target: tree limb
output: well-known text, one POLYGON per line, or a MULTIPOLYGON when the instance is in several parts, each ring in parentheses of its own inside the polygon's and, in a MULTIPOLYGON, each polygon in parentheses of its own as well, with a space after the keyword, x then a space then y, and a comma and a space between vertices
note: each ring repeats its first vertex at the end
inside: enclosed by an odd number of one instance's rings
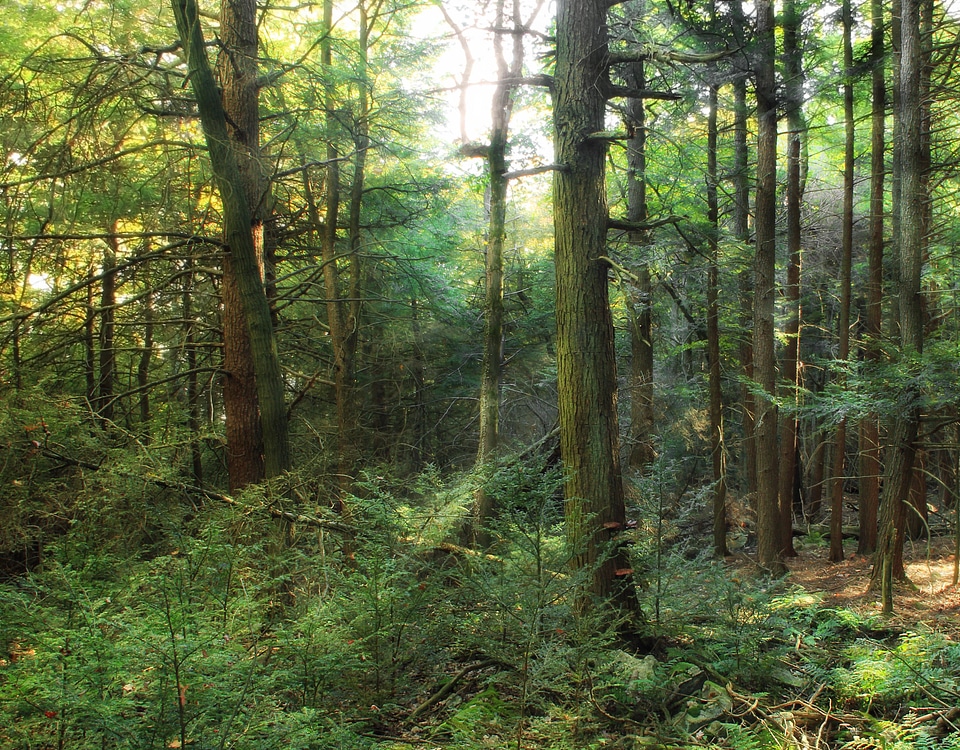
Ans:
POLYGON ((711 53, 688 53, 669 50, 662 50, 646 47, 635 50, 611 53, 608 57, 608 64, 612 65, 639 62, 649 60, 687 64, 703 64, 717 61, 732 55, 735 51, 727 50, 711 53))
POLYGON ((530 176, 553 171, 564 171, 568 169, 565 165, 551 164, 503 173, 503 178, 508 180, 526 176, 530 176))
POLYGON ((676 224, 687 219, 687 217, 676 215, 670 215, 661 219, 647 222, 636 222, 614 219, 607 219, 607 230, 636 231, 645 231, 669 224, 676 224))

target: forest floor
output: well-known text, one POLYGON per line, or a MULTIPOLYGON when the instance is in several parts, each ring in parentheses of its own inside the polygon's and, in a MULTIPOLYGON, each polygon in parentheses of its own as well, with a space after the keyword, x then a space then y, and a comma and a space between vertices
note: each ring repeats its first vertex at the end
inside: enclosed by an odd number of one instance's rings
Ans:
MULTIPOLYGON (((955 540, 950 537, 939 537, 928 541, 908 542, 904 550, 905 566, 909 583, 898 584, 895 590, 894 613, 889 622, 891 627, 900 630, 911 630, 922 623, 955 639, 960 638, 960 588, 953 583, 955 566, 955 540)), ((880 613, 879 592, 870 588, 872 557, 847 553, 846 559, 838 564, 828 561, 829 546, 808 546, 798 551, 798 556, 789 561, 790 581, 813 593, 823 593, 825 606, 846 607, 863 616, 880 613)))

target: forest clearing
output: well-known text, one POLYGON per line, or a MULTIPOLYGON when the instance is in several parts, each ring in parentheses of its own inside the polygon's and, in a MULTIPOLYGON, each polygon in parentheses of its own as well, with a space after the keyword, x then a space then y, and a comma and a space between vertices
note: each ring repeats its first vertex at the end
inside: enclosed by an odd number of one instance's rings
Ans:
POLYGON ((7 0, 0 16, 0 750, 304 749, 315 750, 737 748, 960 750, 960 150, 960 8, 949 0, 466 0, 7 0))

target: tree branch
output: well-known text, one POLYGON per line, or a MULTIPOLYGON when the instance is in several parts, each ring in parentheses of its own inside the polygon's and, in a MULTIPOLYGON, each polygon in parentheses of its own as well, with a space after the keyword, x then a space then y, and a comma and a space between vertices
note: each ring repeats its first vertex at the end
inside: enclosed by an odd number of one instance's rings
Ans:
POLYGON ((610 53, 608 57, 608 64, 612 65, 639 62, 649 60, 687 64, 703 64, 718 61, 734 54, 736 50, 727 50, 711 53, 688 53, 669 50, 663 50, 647 47, 642 49, 610 53))
POLYGON ((678 101, 682 99, 681 95, 669 92, 656 91, 643 89, 635 89, 628 87, 611 84, 607 84, 603 87, 605 99, 624 98, 655 100, 678 101))
POLYGON ((645 231, 669 224, 676 224, 687 219, 687 217, 676 215, 670 215, 661 219, 647 222, 636 222, 613 219, 607 219, 607 230, 636 231, 645 231))
POLYGON ((565 171, 569 169, 566 165, 551 164, 503 173, 503 178, 508 180, 526 176, 530 176, 553 171, 565 171))

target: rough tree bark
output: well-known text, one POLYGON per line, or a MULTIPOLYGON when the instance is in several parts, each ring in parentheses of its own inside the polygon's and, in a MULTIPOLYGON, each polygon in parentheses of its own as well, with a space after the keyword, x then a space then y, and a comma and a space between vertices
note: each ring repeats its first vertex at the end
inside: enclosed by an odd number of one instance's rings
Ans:
MULTIPOLYGON (((634 469, 641 470, 655 460, 657 455, 654 445, 653 368, 652 284, 649 263, 643 259, 637 274, 637 285, 631 296, 628 312, 630 328, 631 354, 631 389, 629 466, 634 469)), ((644 101, 640 98, 630 98, 627 103, 627 118, 633 135, 627 142, 628 193, 627 219, 632 222, 642 223, 648 219, 646 192, 646 121, 644 101)), ((646 87, 644 63, 640 61, 631 65, 627 72, 627 85, 640 91, 646 87)), ((631 240, 638 248, 646 245, 648 234, 645 230, 631 232, 631 240)))
MULTIPOLYGON (((854 162, 854 125, 852 26, 852 12, 850 0, 843 0, 841 11, 843 27, 843 89, 845 133, 844 148, 842 228, 840 272, 840 304, 838 326, 838 361, 843 368, 849 358, 851 290, 853 234, 854 162)), ((846 419, 842 418, 837 427, 833 469, 831 503, 831 541, 829 557, 831 562, 841 562, 844 557, 842 538, 843 516, 843 501, 846 467, 846 419)), ((837 375, 841 388, 847 379, 842 371, 837 375)))
MULTIPOLYGON (((258 69, 258 36, 256 3, 252 0, 221 0, 219 36, 222 46, 218 64, 218 75, 227 128, 235 153, 251 223, 250 230, 257 258, 258 274, 263 279, 264 247, 267 182, 261 169, 258 69)), ((259 403, 251 343, 245 320, 242 297, 232 250, 229 246, 222 259, 221 318, 223 333, 223 356, 225 375, 223 385, 228 476, 232 492, 264 479, 264 452, 259 403)))
MULTIPOLYGON (((919 0, 903 0, 901 7, 899 70, 899 95, 895 100, 895 120, 899 122, 894 135, 899 137, 899 147, 895 152, 895 160, 899 160, 900 195, 894 241, 899 257, 898 298, 901 366, 912 371, 923 348, 922 308, 920 279, 923 242, 923 218, 921 104, 921 53, 919 0)), ((877 552, 873 573, 873 581, 882 580, 884 612, 892 612, 893 602, 891 580, 905 578, 902 555, 905 526, 905 506, 911 489, 919 420, 919 395, 914 378, 910 378, 899 399, 901 407, 891 426, 885 466, 877 552)))
POLYGON ((785 569, 781 553, 780 518, 778 496, 777 445, 776 372, 774 336, 776 194, 777 110, 775 72, 775 29, 773 0, 760 0, 757 4, 757 37, 758 51, 755 75, 756 85, 758 132, 757 144, 756 245, 754 300, 754 380, 764 395, 758 398, 756 411, 758 563, 772 574, 781 574, 785 569))
POLYGON ((269 478, 280 475, 290 467, 290 460, 284 387, 268 301, 261 275, 256 247, 251 229, 253 223, 245 191, 245 183, 227 127, 227 118, 207 55, 195 0, 171 0, 185 55, 209 155, 222 205, 224 233, 229 248, 242 302, 243 316, 250 339, 263 438, 265 476, 269 478))
MULTIPOLYGON (((880 338, 882 331, 884 214, 886 90, 884 56, 883 0, 871 0, 871 72, 872 94, 870 212, 870 238, 868 268, 864 356, 867 361, 878 362, 881 356, 880 338)), ((871 554, 876 550, 879 500, 880 458, 880 440, 878 416, 872 413, 862 421, 860 430, 859 533, 857 553, 862 555, 871 554)))
POLYGON ((607 547, 626 522, 619 452, 614 334, 608 288, 608 263, 600 257, 606 255, 607 203, 604 174, 607 146, 605 140, 588 136, 604 130, 605 87, 608 82, 606 12, 609 0, 558 0, 556 62, 554 96, 555 154, 561 169, 555 172, 554 188, 558 394, 561 450, 565 473, 565 512, 568 536, 577 553, 575 564, 591 571, 590 594, 631 606, 635 598, 626 560, 616 548, 609 555, 607 547))

